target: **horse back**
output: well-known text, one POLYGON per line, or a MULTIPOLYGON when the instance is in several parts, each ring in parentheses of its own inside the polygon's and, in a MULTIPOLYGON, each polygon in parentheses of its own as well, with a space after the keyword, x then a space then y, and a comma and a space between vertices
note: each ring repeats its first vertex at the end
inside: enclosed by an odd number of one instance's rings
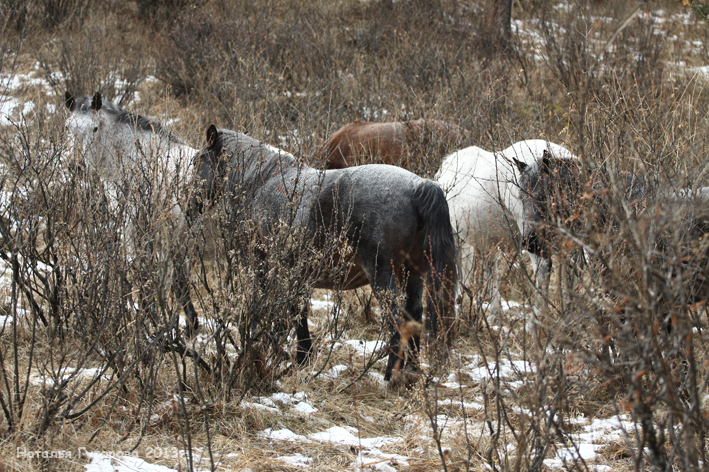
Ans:
POLYGON ((398 167, 386 165, 366 165, 340 170, 324 171, 325 176, 313 210, 316 226, 327 231, 341 231, 358 253, 372 251, 381 253, 383 257, 393 257, 398 258, 400 254, 421 243, 421 223, 415 197, 416 191, 426 180, 398 167))
POLYGON ((342 169, 323 171, 322 182, 318 197, 319 207, 328 209, 322 213, 337 212, 344 212, 350 221, 358 221, 365 213, 378 220, 391 217, 396 220, 396 211, 407 212, 406 206, 410 205, 413 192, 419 184, 426 180, 398 167, 389 165, 373 164, 342 169))
POLYGON ((326 169, 338 169, 361 164, 376 163, 395 165, 411 170, 412 162, 410 158, 414 157, 418 160, 434 159, 435 166, 446 153, 470 139, 470 132, 456 125, 439 120, 426 120, 420 119, 407 122, 391 122, 379 123, 356 121, 341 128, 327 141, 319 149, 316 156, 326 161, 326 169))
POLYGON ((328 140, 322 145, 317 154, 318 158, 325 160, 327 169, 340 169, 352 166, 370 163, 384 163, 391 164, 394 157, 404 155, 406 143, 406 135, 400 122, 379 123, 356 121, 342 127, 328 140))
MULTIPOLYGON (((386 165, 365 165, 346 169, 322 171, 322 182, 311 210, 311 222, 317 247, 327 247, 336 239, 338 246, 333 259, 339 264, 351 263, 343 288, 354 288, 371 283, 369 276, 376 274, 376 268, 383 264, 393 269, 397 278, 402 278, 402 267, 423 276, 429 269, 425 239, 430 226, 425 223, 429 217, 422 207, 421 196, 422 189, 432 185, 440 192, 436 184, 398 167, 386 165)), ((337 286, 338 278, 323 277, 318 283, 318 288, 332 288, 337 286)), ((445 210, 445 217, 448 222, 448 214, 445 210)))
POLYGON ((517 217, 515 209, 520 206, 515 200, 513 191, 516 180, 512 164, 495 154, 474 145, 451 154, 444 159, 436 178, 446 194, 452 221, 459 236, 465 241, 475 247, 485 247, 499 243, 509 245, 517 238, 515 223, 517 217))
POLYGON ((440 159, 447 155, 453 149, 457 149, 467 142, 471 140, 471 133, 467 130, 457 125, 441 120, 426 120, 420 119, 403 124, 408 135, 407 140, 410 145, 418 144, 421 148, 432 150, 440 159))

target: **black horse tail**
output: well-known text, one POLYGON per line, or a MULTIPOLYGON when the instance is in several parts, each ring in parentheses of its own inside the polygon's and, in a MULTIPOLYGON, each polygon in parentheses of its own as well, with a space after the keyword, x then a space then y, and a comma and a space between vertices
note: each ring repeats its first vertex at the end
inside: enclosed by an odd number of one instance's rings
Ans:
POLYGON ((414 193, 414 199, 423 228, 425 238, 424 243, 424 250, 429 266, 427 281, 427 306, 426 327, 429 333, 436 335, 440 332, 449 345, 455 314, 455 292, 457 288, 458 273, 457 268, 458 257, 453 229, 450 220, 448 204, 441 188, 434 182, 426 180, 417 187, 414 193))

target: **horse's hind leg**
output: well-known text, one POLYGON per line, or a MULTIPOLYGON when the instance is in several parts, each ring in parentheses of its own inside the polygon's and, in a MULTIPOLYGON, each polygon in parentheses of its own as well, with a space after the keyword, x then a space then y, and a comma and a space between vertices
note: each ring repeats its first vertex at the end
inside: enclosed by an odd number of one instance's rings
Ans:
POLYGON ((490 300, 487 320, 489 324, 495 324, 501 319, 502 311, 501 297, 499 287, 498 257, 497 250, 493 249, 486 257, 484 251, 486 247, 479 243, 477 248, 467 242, 461 241, 459 249, 460 255, 461 273, 460 282, 471 297, 471 303, 474 303, 473 296, 477 295, 476 281, 474 275, 476 257, 478 257, 483 269, 482 282, 487 289, 490 300))
POLYGON ((363 268, 369 279, 372 290, 380 304, 388 325, 392 334, 389 344, 390 353, 384 379, 390 380, 394 369, 402 366, 404 361, 401 346, 401 334, 400 329, 402 324, 400 319, 397 299, 399 295, 395 278, 391 265, 390 259, 379 256, 376 263, 370 266, 363 264, 363 268))
POLYGON ((423 309, 422 305, 423 281, 419 278, 410 281, 406 286, 407 298, 405 310, 401 311, 398 304, 399 292, 392 272, 388 271, 377 278, 377 283, 373 285, 373 289, 386 314, 391 334, 389 345, 390 352, 384 379, 391 380, 392 374, 398 371, 406 365, 408 356, 417 356, 420 345, 421 322, 423 309), (410 353, 405 352, 407 346, 410 353))
MULTIPOLYGON (((407 298, 404 313, 405 324, 403 329, 399 328, 400 334, 405 337, 408 337, 408 343, 409 351, 412 356, 418 356, 420 348, 420 335, 422 328, 421 324, 423 312, 423 305, 422 301, 424 284, 423 278, 410 274, 408 283, 406 289, 407 298)), ((427 328, 427 332, 431 333, 435 332, 432 326, 427 328)))

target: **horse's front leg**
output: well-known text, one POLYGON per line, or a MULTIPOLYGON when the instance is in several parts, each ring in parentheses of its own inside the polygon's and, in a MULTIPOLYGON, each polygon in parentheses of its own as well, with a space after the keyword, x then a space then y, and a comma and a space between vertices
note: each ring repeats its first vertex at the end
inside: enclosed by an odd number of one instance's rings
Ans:
POLYGON ((195 335, 199 325, 197 312, 191 298, 191 286, 190 282, 191 274, 191 260, 189 256, 190 251, 188 249, 194 240, 192 232, 188 228, 178 225, 175 232, 176 238, 182 238, 188 242, 183 245, 178 244, 173 247, 170 253, 170 257, 173 265, 173 290, 180 308, 184 311, 186 320, 186 335, 189 338, 195 335))
POLYGON ((552 263, 551 257, 544 257, 528 252, 535 275, 535 289, 536 294, 533 308, 534 314, 533 319, 527 319, 527 328, 536 338, 537 330, 537 323, 542 320, 544 315, 548 313, 548 297, 552 263))
POLYGON ((296 329, 297 339, 296 360, 297 364, 302 365, 309 361, 312 353, 312 340, 309 330, 307 317, 309 302, 309 298, 305 298, 302 309, 298 311, 298 307, 295 303, 291 307, 291 316, 297 316, 297 325, 296 329))
POLYGON ((186 333, 187 337, 192 337, 196 332, 199 326, 198 315, 192 301, 190 291, 190 265, 186 258, 182 261, 176 260, 173 261, 175 274, 174 281, 174 288, 179 303, 185 314, 186 320, 186 333))

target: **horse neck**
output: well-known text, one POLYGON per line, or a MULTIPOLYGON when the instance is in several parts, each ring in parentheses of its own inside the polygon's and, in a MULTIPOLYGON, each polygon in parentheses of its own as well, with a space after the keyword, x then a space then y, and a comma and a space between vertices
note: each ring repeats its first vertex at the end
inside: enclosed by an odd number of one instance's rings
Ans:
POLYGON ((193 156, 200 151, 184 143, 173 141, 170 144, 168 155, 168 166, 171 172, 175 173, 179 173, 179 178, 181 182, 190 183, 193 176, 193 156))
POLYGON ((181 181, 191 178, 191 165, 192 157, 199 151, 186 144, 172 139, 168 134, 156 133, 131 127, 125 127, 120 131, 115 132, 113 136, 108 137, 109 142, 113 143, 113 155, 119 155, 121 159, 119 164, 113 160, 107 164, 112 165, 134 166, 146 159, 155 163, 172 175, 178 174, 181 181))
POLYGON ((510 211, 516 216, 522 211, 520 206, 521 200, 520 175, 514 163, 503 153, 496 153, 494 156, 494 162, 497 187, 502 205, 510 211))

